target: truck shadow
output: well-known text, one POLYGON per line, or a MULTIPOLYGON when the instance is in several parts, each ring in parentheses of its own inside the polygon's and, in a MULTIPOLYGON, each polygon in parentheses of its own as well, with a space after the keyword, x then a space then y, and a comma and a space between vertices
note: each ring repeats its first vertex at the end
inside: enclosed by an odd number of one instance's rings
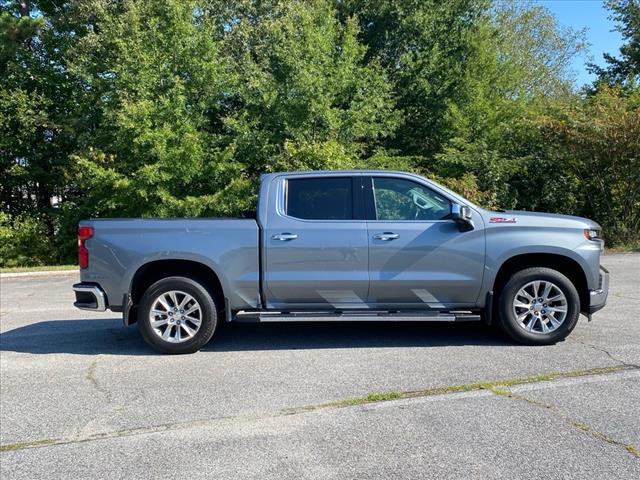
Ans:
POLYGON ((478 322, 439 323, 393 322, 332 322, 323 323, 227 324, 202 351, 279 350, 350 348, 440 347, 445 346, 482 345, 487 346, 512 345, 506 338, 478 322))
MULTIPOLYGON (((493 330, 479 323, 437 323, 379 322, 374 323, 332 322, 333 323, 225 324, 216 333, 211 342, 203 348, 202 352, 220 352, 274 350, 293 350, 343 348, 381 348, 463 346, 470 345, 497 346, 514 345, 504 337, 493 330)), ((123 327, 120 319, 88 319, 84 320, 50 320, 19 327, 0 334, 0 350, 36 354, 51 354, 60 353, 90 355, 102 354, 123 355, 154 355, 154 351, 144 343, 136 327, 123 327)))

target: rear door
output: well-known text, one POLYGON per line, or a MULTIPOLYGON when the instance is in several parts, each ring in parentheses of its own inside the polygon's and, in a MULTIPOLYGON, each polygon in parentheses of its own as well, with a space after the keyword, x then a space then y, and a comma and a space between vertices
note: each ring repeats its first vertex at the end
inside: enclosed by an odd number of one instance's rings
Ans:
POLYGON ((437 308, 475 305, 479 293, 483 276, 485 250, 483 224, 478 214, 474 211, 475 229, 467 232, 461 232, 456 224, 449 219, 451 199, 427 184, 401 177, 372 176, 363 178, 368 208, 368 232, 370 251, 370 289, 367 301, 371 304, 415 308, 437 308))
POLYGON ((264 274, 265 294, 268 307, 283 309, 303 308, 344 309, 365 307, 369 284, 368 261, 368 238, 362 193, 362 174, 318 175, 309 174, 276 177, 276 205, 270 206, 263 235, 264 249, 264 274))

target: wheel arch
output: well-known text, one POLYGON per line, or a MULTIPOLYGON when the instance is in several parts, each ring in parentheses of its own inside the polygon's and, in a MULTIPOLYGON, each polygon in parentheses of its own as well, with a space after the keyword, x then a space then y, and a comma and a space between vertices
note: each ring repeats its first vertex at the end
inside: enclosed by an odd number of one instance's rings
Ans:
POLYGON ((154 283, 163 278, 174 276, 184 276, 200 282, 210 293, 220 310, 225 308, 225 298, 224 289, 220 277, 212 267, 204 263, 195 260, 181 259, 160 259, 147 262, 138 267, 130 280, 129 292, 133 314, 129 316, 128 324, 135 323, 136 319, 135 311, 145 291, 154 283))
POLYGON ((503 262, 497 272, 494 280, 492 290, 495 296, 499 296, 500 292, 511 276, 515 273, 521 270, 532 267, 543 267, 555 270, 566 276, 575 286, 580 299, 580 311, 585 312, 589 304, 589 293, 587 279, 585 271, 577 261, 570 257, 565 255, 553 253, 525 253, 512 256, 503 262))

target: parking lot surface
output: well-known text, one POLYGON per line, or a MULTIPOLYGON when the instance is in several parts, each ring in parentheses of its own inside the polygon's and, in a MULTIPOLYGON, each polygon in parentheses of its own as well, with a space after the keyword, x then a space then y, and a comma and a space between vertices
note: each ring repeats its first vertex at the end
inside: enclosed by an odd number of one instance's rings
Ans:
POLYGON ((159 478, 607 478, 640 478, 640 253, 603 256, 603 263, 611 272, 610 304, 589 323, 583 317, 567 341, 548 347, 521 347, 481 324, 380 323, 356 324, 226 324, 203 350, 190 356, 157 355, 144 344, 135 327, 124 328, 118 314, 85 312, 74 309, 71 285, 78 280, 76 272, 0 279, 0 475, 1 479, 154 477, 159 478))

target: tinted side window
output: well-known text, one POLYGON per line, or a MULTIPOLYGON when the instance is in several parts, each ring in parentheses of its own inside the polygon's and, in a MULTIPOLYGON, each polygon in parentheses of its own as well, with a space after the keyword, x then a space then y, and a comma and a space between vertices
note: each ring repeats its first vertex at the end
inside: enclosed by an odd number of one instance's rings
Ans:
POLYGON ((287 215, 301 219, 318 220, 348 220, 353 219, 353 187, 351 178, 332 177, 312 178, 290 179, 287 182, 286 209, 287 215))
POLYGON ((430 189, 411 181, 393 178, 373 178, 373 185, 377 220, 441 220, 447 218, 450 213, 450 201, 430 189))

